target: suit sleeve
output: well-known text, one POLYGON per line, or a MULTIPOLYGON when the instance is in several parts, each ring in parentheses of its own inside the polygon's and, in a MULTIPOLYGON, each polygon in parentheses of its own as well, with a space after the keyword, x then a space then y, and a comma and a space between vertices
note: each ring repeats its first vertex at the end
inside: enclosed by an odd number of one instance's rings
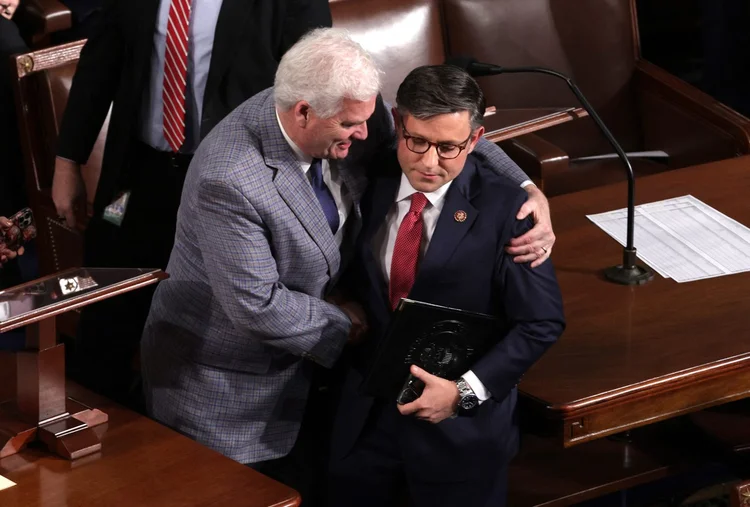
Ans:
POLYGON ((117 90, 124 63, 124 50, 116 0, 107 0, 102 8, 101 18, 82 50, 70 91, 60 130, 57 153, 61 157, 84 164, 88 159, 117 90))
MULTIPOLYGON (((553 267, 550 259, 533 269, 527 264, 514 263, 512 257, 504 254, 502 245, 498 245, 499 259, 494 283, 503 306, 501 310, 511 326, 504 338, 475 364, 471 369, 497 400, 503 400, 517 384, 522 376, 562 334, 565 326, 562 298, 553 267)), ((531 228, 533 224, 530 218, 520 221, 515 219, 515 214, 526 198, 522 196, 513 208, 513 213, 505 219, 511 223, 511 231, 502 235, 504 239, 521 235, 531 228)))
POLYGON ((277 60, 280 60, 284 53, 302 37, 305 33, 314 28, 332 26, 332 19, 328 0, 289 0, 287 7, 287 14, 284 20, 281 42, 280 52, 277 56, 277 60))
POLYGON ((530 179, 526 174, 500 147, 484 138, 481 138, 474 149, 473 154, 477 156, 484 165, 500 175, 508 179, 513 184, 520 185, 526 181, 530 181, 530 179))
POLYGON ((299 356, 308 358, 328 368, 332 367, 347 341, 351 323, 346 314, 336 307, 316 297, 290 289, 280 282, 276 264, 268 238, 269 233, 251 203, 236 189, 223 182, 207 181, 199 186, 196 215, 198 219, 196 234, 203 255, 209 281, 215 296, 235 327, 248 335, 264 340, 270 345, 299 356))

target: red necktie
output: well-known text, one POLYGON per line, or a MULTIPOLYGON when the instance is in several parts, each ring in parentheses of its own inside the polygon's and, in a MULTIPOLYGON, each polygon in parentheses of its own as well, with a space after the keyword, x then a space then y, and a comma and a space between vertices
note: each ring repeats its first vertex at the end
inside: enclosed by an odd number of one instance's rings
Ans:
POLYGON ((423 225, 422 212, 427 203, 427 199, 424 194, 419 192, 412 195, 410 209, 400 224, 396 239, 391 265, 390 278, 390 300, 392 308, 396 308, 401 298, 407 297, 415 281, 422 237, 423 225))
POLYGON ((178 152, 185 139, 185 99, 187 68, 188 42, 188 33, 191 5, 191 0, 171 0, 167 29, 164 73, 163 96, 163 130, 165 138, 173 151, 178 152))

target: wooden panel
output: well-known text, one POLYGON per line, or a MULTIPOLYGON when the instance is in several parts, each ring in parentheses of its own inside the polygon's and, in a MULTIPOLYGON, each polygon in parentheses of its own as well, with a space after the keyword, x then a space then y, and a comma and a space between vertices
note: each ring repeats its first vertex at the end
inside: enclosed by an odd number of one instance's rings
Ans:
POLYGON ((595 408, 590 415, 585 415, 564 419, 564 445, 567 447, 688 413, 700 410, 750 396, 750 368, 738 371, 723 371, 719 375, 702 381, 692 378, 687 384, 661 392, 655 391, 645 396, 637 395, 621 400, 616 400, 611 405, 603 404, 595 408))
MULTIPOLYGON (((681 284, 657 275, 654 281, 642 287, 619 286, 601 279, 601 269, 620 262, 622 248, 587 219, 586 214, 608 211, 626 205, 626 185, 618 184, 554 198, 550 201, 557 237, 553 258, 563 293, 568 328, 562 338, 527 374, 520 385, 521 392, 563 427, 582 435, 578 442, 623 429, 621 419, 628 428, 746 395, 750 360, 750 302, 747 293, 750 282, 750 273, 746 273, 681 284), (584 417, 583 428, 572 429, 576 419, 584 417)), ((750 208, 741 189, 750 187, 750 156, 639 178, 636 189, 637 204, 691 194, 742 223, 750 224, 750 208)))
POLYGON ((0 492, 0 504, 4 507, 40 507, 74 505, 121 507, 152 507, 197 505, 259 507, 288 507, 299 505, 299 496, 295 491, 213 451, 149 419, 121 407, 69 383, 68 392, 86 403, 100 408, 110 415, 109 423, 94 428, 102 437, 102 451, 71 463, 38 449, 27 449, 18 454, 0 460, 0 473, 18 484, 0 492))

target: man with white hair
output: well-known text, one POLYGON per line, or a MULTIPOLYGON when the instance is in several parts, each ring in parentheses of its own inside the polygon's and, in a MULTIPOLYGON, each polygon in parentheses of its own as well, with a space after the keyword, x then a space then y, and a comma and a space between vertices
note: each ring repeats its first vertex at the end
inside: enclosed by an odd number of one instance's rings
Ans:
POLYGON ((372 115, 380 86, 380 72, 370 56, 342 30, 320 29, 308 33, 284 55, 277 70, 275 87, 255 95, 226 117, 201 143, 187 173, 178 215, 175 242, 167 270, 171 276, 157 288, 142 339, 141 355, 147 410, 158 420, 237 461, 248 464, 284 482, 300 487, 287 473, 287 460, 281 460, 292 450, 300 428, 315 363, 330 369, 349 340, 354 339, 364 330, 356 307, 328 303, 325 299, 340 274, 360 225, 358 201, 366 185, 365 175, 342 163, 353 141, 367 138, 367 119, 372 115))

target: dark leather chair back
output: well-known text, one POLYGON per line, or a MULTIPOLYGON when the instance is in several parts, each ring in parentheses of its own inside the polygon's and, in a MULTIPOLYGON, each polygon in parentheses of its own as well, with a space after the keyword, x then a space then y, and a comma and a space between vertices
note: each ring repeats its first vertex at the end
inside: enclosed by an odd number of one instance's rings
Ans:
POLYGON ((411 70, 422 65, 443 63, 445 56, 442 25, 440 17, 440 4, 438 0, 333 0, 330 5, 334 26, 349 30, 355 40, 371 53, 385 73, 382 94, 385 100, 391 104, 395 102, 396 93, 399 85, 411 70))
MULTIPOLYGON (((470 55, 480 61, 506 66, 542 66, 562 72, 572 77, 626 150, 638 150, 642 142, 637 115, 636 96, 631 85, 638 55, 637 30, 630 2, 626 0, 514 0, 445 0, 445 21, 450 35, 448 52, 452 55, 470 55)), ((487 102, 500 108, 553 107, 578 106, 577 100, 564 82, 550 76, 527 74, 480 77, 480 83, 487 96, 487 102)), ((543 131, 539 135, 561 147, 572 157, 612 152, 611 148, 598 132, 589 118, 543 131)))

